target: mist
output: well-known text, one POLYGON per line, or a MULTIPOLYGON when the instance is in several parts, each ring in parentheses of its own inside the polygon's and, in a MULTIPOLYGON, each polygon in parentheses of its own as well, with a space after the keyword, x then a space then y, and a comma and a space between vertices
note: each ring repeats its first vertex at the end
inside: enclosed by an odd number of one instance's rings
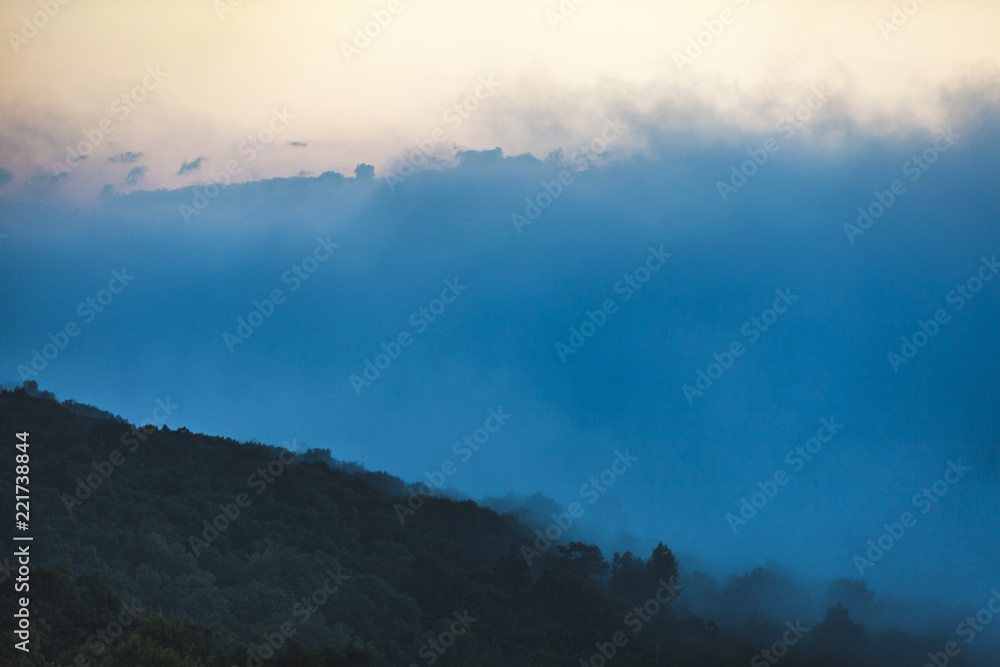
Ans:
MULTIPOLYGON (((1000 583, 995 537, 1000 526, 996 340, 998 227, 997 158, 998 118, 989 106, 946 134, 909 132, 876 142, 839 124, 839 151, 790 137, 731 192, 720 187, 775 134, 732 134, 724 142, 660 133, 649 152, 609 159, 611 138, 573 154, 505 156, 500 149, 458 152, 455 167, 419 170, 402 180, 359 172, 109 195, 94 205, 70 208, 3 200, 2 279, 0 338, 4 382, 37 381, 43 389, 143 422, 164 399, 177 406, 167 423, 200 432, 328 450, 333 457, 475 499, 543 494, 547 499, 527 515, 539 521, 576 501, 586 510, 563 538, 595 540, 605 551, 647 551, 661 540, 713 576, 694 585, 721 591, 728 577, 774 561, 810 592, 806 609, 816 617, 830 602, 824 588, 832 579, 860 580, 884 601, 875 624, 953 629, 965 609, 979 609, 1000 583), (885 212, 868 222, 857 212, 881 201, 885 212), (893 599, 937 601, 918 610, 893 599), (624 469, 614 463, 625 452, 636 461, 624 469), (934 162, 913 166, 936 145, 934 162)), ((621 133, 648 131, 637 118, 607 119, 621 133)))

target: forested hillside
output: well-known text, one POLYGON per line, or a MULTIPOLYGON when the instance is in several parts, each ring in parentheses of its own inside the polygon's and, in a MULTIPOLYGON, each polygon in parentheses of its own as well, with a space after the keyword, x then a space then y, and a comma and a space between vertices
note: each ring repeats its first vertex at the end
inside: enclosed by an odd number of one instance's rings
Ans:
MULTIPOLYGON (((529 565, 520 547, 536 544, 535 528, 471 502, 412 496, 403 482, 388 475, 324 463, 325 452, 301 453, 161 427, 137 428, 96 409, 19 389, 0 393, 0 429, 6 444, 0 484, 7 499, 13 496, 16 432, 28 432, 31 506, 30 655, 13 648, 18 638, 9 633, 0 650, 0 665, 81 666, 399 666, 420 665, 505 667, 703 665, 832 665, 917 665, 945 642, 892 631, 869 631, 852 621, 846 608, 835 605, 817 622, 760 612, 703 619, 690 612, 693 596, 706 594, 705 576, 680 572, 668 546, 661 545, 650 554, 602 554, 597 547, 575 542, 540 549, 529 565)), ((741 610, 739 595, 749 584, 780 585, 759 572, 733 581, 719 595, 719 604, 741 610)), ((5 549, 0 591, 7 620, 14 613, 17 564, 5 549)))

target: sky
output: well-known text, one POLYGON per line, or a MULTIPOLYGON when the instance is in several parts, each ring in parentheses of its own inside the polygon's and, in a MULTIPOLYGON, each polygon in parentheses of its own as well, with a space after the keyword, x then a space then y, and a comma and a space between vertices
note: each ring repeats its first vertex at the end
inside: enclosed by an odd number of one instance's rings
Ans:
POLYGON ((738 569, 775 559, 802 576, 860 578, 879 591, 940 598, 976 602, 1000 582, 995 540, 1000 524, 997 324, 1000 316, 998 156, 998 4, 986 2, 520 2, 200 2, 69 2, 26 29, 44 3, 9 1, 0 10, 0 248, 0 383, 36 380, 42 388, 142 422, 168 401, 170 426, 264 442, 330 449, 332 456, 419 482, 448 474, 447 485, 474 498, 543 493, 559 504, 584 503, 579 533, 611 549, 647 549, 660 540, 712 567, 738 569), (906 514, 913 520, 876 561, 865 553, 906 514))
MULTIPOLYGON (((212 181, 230 159, 244 163, 236 181, 350 170, 358 163, 374 164, 378 173, 391 172, 400 157, 439 128, 447 133, 434 152, 447 163, 457 148, 503 148, 507 154, 544 155, 589 141, 596 125, 609 115, 627 113, 643 117, 651 126, 615 147, 622 154, 649 151, 650 134, 672 130, 710 141, 735 129, 764 130, 805 101, 814 85, 837 91, 837 107, 853 129, 878 136, 935 127, 955 114, 941 96, 978 87, 994 77, 999 48, 993 29, 1000 10, 993 2, 916 2, 894 16, 893 3, 728 0, 724 2, 512 2, 485 4, 444 0, 386 2, 236 2, 232 0, 181 0, 174 2, 68 2, 48 17, 36 2, 7 0, 0 13, 7 44, 0 57, 0 132, 6 168, 14 177, 6 196, 39 200, 93 201, 107 183, 120 192, 177 187, 212 181), (239 147, 268 127, 276 108, 294 118, 250 159, 239 147), (485 76, 496 86, 457 125, 443 116, 468 99, 485 76), (80 164, 65 164, 80 155, 80 142, 95 144, 80 164), (197 169, 181 169, 202 157, 197 169), (73 176, 53 183, 60 171, 73 176)), ((834 145, 843 139, 842 127, 823 134, 834 145)))

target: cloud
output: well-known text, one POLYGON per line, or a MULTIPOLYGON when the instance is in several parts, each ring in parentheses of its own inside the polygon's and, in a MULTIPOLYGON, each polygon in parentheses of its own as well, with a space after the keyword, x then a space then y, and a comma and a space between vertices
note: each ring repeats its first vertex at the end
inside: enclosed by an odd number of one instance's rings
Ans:
POLYGON ((143 178, 148 170, 146 166, 139 166, 130 170, 127 175, 124 183, 129 186, 134 186, 143 178))
MULTIPOLYGON (((19 231, 23 251, 0 262, 0 284, 18 284, 18 292, 0 291, 0 368, 12 374, 46 338, 48 324, 74 317, 74 304, 106 283, 110 267, 142 267, 142 293, 108 307, 83 344, 45 370, 69 395, 86 396, 95 375, 106 377, 106 408, 145 417, 139 394, 151 385, 191 408, 190 424, 238 438, 280 442, 292 427, 304 442, 333 449, 334 456, 418 480, 455 456, 453 445, 500 405, 512 418, 453 478, 457 489, 475 497, 543 493, 565 507, 627 447, 641 460, 585 513, 581 535, 634 533, 645 552, 660 539, 740 569, 771 557, 819 576, 840 576, 866 541, 955 458, 984 471, 997 469, 1000 424, 995 411, 1000 353, 995 344, 998 281, 992 281, 896 375, 885 355, 948 303, 945 294, 1000 250, 997 219, 1000 118, 956 128, 964 137, 915 182, 902 166, 935 142, 933 135, 872 143, 846 129, 841 151, 813 148, 801 133, 786 138, 759 168, 746 162, 769 134, 729 133, 723 143, 684 133, 657 135, 663 154, 571 173, 561 160, 462 151, 456 167, 415 173, 391 189, 385 178, 283 178, 231 185, 185 226, 178 210, 200 187, 117 195, 88 209, 0 208, 6 231, 19 231), (724 518, 748 498, 831 416, 846 428, 735 536, 724 518), (890 196, 893 178, 905 180, 906 192, 852 245, 842 227, 858 219, 857 208, 890 196), (799 296, 792 309, 750 343, 778 288, 799 296), (297 275, 319 238, 342 246, 304 279, 297 275), (244 330, 252 312, 270 315, 231 355, 222 335, 244 330), (723 202, 716 183, 733 180, 734 165, 752 176, 723 202), (699 370, 716 378, 690 406, 681 386, 700 382, 699 370), (439 297, 447 279, 469 286, 445 311, 439 297), (646 257, 661 246, 674 256, 650 275, 646 257), (373 384, 356 394, 350 376, 372 377, 375 363, 382 367, 373 384), (81 286, 62 302, 50 297, 54 285, 81 286), (733 340, 747 344, 743 356, 726 361, 733 340), (396 351, 399 333, 410 333, 411 345, 396 351), (563 364, 555 343, 575 349, 563 364), (199 290, 211 290, 212 299, 191 299, 199 290), (279 288, 283 303, 264 303, 279 288), (350 406, 328 412, 319 403, 350 406)), ((969 478, 932 512, 865 579, 882 591, 901 593, 917 578, 931 595, 950 599, 995 583, 995 567, 983 558, 1000 527, 1000 505, 983 478, 969 478)))
POLYGON ((113 163, 133 163, 142 157, 143 153, 141 152, 135 152, 127 151, 107 158, 107 161, 113 163))
POLYGON ((3 168, 0 168, 0 188, 11 182, 13 179, 12 173, 3 168))
POLYGON ((202 161, 208 159, 205 157, 199 157, 194 160, 190 162, 184 161, 179 171, 178 170, 178 175, 182 175, 187 172, 192 171, 197 171, 201 166, 202 161))
POLYGON ((291 146, 300 147, 307 147, 308 145, 309 144, 303 142, 297 141, 289 141, 288 140, 287 145, 291 146))

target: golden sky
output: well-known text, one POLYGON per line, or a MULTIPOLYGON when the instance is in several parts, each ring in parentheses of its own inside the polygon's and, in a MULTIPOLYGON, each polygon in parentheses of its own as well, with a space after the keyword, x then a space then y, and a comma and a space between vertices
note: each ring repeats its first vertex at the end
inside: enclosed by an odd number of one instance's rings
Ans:
POLYGON ((94 198, 106 182, 123 192, 205 182, 233 159, 241 165, 236 181, 334 170, 349 174, 359 162, 375 164, 377 174, 388 174, 403 154, 440 129, 434 149, 446 160, 460 147, 539 155, 588 142, 608 118, 622 113, 643 120, 644 133, 631 133, 616 148, 621 151, 646 150, 651 131, 722 135, 735 128, 765 132, 807 100, 814 85, 836 92, 824 112, 841 120, 840 129, 881 134, 956 122, 962 94, 994 95, 999 52, 1000 3, 984 0, 871 1, 723 0, 717 2, 617 0, 471 2, 467 0, 322 1, 318 0, 69 0, 3 0, 0 13, 5 42, 0 55, 0 165, 15 176, 5 196, 94 198), (66 162, 67 148, 96 137, 102 122, 111 129, 63 182, 54 182, 52 162, 66 162), (458 123, 447 112, 474 93, 483 77, 496 83, 458 123), (257 151, 243 143, 274 123, 275 109, 293 118, 257 151), (699 36, 704 46, 687 63, 677 60, 699 36), (106 159, 127 152, 143 154, 132 162, 106 159), (126 184, 127 172, 141 166, 147 171, 126 184), (374 35, 367 44, 354 39, 366 28, 374 35), (200 156, 200 167, 177 173, 200 156))

